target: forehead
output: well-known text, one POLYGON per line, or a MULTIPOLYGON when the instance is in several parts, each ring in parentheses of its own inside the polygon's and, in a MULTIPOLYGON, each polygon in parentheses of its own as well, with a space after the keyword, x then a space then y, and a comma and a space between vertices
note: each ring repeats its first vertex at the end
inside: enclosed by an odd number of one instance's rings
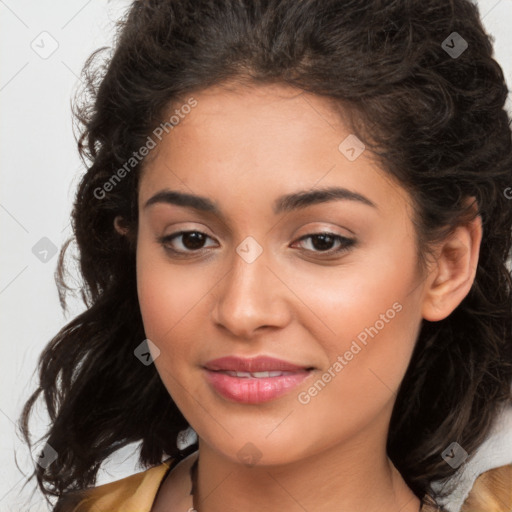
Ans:
POLYGON ((249 134, 258 135, 259 139, 273 139, 277 135, 282 142, 303 135, 306 131, 309 138, 315 132, 323 136, 336 131, 347 131, 339 114, 335 113, 330 100, 284 84, 271 84, 269 85, 247 85, 241 86, 221 85, 205 89, 193 95, 198 104, 189 114, 184 116, 174 131, 177 138, 185 139, 190 136, 201 135, 206 138, 209 134, 220 139, 223 134, 230 133, 232 144, 243 144, 249 134), (200 128, 201 134, 196 133, 196 128, 200 128))
POLYGON ((179 116, 171 114, 179 113, 188 100, 184 95, 180 101, 174 101, 172 107, 163 115, 164 121, 172 118, 176 126, 165 128, 150 159, 159 158, 160 163, 179 157, 190 159, 207 155, 213 160, 227 157, 230 163, 242 171, 246 162, 253 161, 253 169, 266 160, 266 168, 272 168, 271 161, 275 164, 296 157, 303 159, 313 156, 319 167, 331 161, 339 152, 338 147, 341 135, 350 133, 344 126, 341 118, 330 106, 328 100, 285 85, 274 84, 259 86, 238 86, 230 85, 213 87, 191 94, 196 102, 196 106, 179 116), (308 140, 307 146, 301 143, 308 140))
MULTIPOLYGON (((353 137, 339 112, 334 109, 330 100, 284 85, 233 87, 217 86, 192 94, 197 106, 180 116, 179 124, 163 135, 155 150, 155 154, 144 170, 141 181, 140 193, 141 203, 161 188, 170 188, 196 194, 228 199, 231 194, 243 194, 245 198, 264 199, 270 203, 274 197, 302 189, 342 186, 355 191, 367 191, 377 203, 386 199, 408 200, 404 190, 381 169, 368 151, 363 151, 356 159, 350 160, 339 146, 349 137, 353 137)), ((179 103, 174 103, 172 112, 179 110, 179 103)))

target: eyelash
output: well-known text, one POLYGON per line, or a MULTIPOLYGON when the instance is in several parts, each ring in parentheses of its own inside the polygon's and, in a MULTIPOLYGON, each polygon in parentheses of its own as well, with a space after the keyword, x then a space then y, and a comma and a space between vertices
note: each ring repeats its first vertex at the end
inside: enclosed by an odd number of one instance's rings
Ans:
MULTIPOLYGON (((339 248, 335 249, 331 249, 324 251, 310 251, 322 255, 330 256, 340 254, 348 251, 356 242, 356 240, 348 238, 326 231, 322 231, 305 235, 297 240, 297 242, 322 235, 332 237, 341 244, 339 248)), ((178 257, 186 257, 195 253, 199 253, 206 248, 184 251, 174 249, 168 246, 168 242, 185 234, 198 233, 207 237, 210 238, 206 233, 196 230, 190 230, 186 231, 182 231, 156 238, 157 240, 164 248, 168 252, 178 257)))

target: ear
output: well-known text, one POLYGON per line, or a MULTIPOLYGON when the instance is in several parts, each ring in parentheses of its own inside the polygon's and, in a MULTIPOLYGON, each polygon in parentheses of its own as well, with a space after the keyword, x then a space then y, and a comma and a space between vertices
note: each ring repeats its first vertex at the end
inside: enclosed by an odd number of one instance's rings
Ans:
POLYGON ((423 318, 429 321, 439 321, 450 315, 468 294, 473 284, 475 278, 482 235, 482 221, 480 215, 469 223, 458 226, 453 233, 446 238, 440 245, 436 254, 437 260, 427 279, 427 284, 423 301, 422 314, 423 318))
POLYGON ((115 217, 114 222, 114 227, 118 233, 122 235, 123 236, 125 236, 129 231, 128 227, 126 225, 125 219, 121 216, 119 215, 115 217))

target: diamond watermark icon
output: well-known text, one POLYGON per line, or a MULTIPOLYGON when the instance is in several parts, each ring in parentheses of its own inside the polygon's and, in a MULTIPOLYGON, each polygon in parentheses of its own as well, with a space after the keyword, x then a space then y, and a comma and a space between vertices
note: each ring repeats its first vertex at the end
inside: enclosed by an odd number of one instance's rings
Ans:
POLYGON ((354 161, 362 154, 365 149, 365 145, 358 137, 353 134, 351 134, 342 141, 338 147, 339 151, 350 161, 354 161))
POLYGON ((46 263, 57 253, 57 248, 53 242, 46 237, 42 237, 32 248, 32 252, 42 263, 46 263))
POLYGON ((247 263, 251 263, 255 261, 259 257, 263 251, 263 249, 253 237, 247 236, 238 246, 236 251, 247 263))
POLYGON ((36 463, 45 469, 52 463, 57 459, 57 452, 52 446, 47 443, 43 448, 41 452, 35 457, 36 463))
POLYGON ((59 44, 55 38, 50 34, 46 31, 43 31, 32 41, 30 45, 33 51, 39 55, 39 57, 46 60, 59 48, 59 44))
POLYGON ((153 363, 155 359, 159 357, 160 351, 158 347, 149 339, 145 339, 143 342, 138 345, 134 351, 135 356, 145 365, 148 366, 153 363))
POLYGON ((453 32, 441 43, 441 47, 454 59, 458 58, 468 47, 468 43, 461 35, 456 32, 453 32))
POLYGON ((441 454, 442 458, 453 468, 457 468, 465 461, 469 454, 456 442, 452 442, 441 454))
POLYGON ((256 465, 262 456, 262 452, 252 443, 248 442, 237 452, 237 456, 240 461, 245 465, 252 466, 256 465))

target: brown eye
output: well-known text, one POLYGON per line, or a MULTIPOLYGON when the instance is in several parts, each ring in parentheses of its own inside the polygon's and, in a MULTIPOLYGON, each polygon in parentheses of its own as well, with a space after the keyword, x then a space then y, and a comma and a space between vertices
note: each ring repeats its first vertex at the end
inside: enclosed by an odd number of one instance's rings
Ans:
POLYGON ((158 238, 158 242, 163 245, 165 249, 174 253, 181 253, 185 254, 188 252, 198 252, 205 247, 204 246, 205 240, 211 237, 200 231, 182 231, 158 238), (180 243, 181 247, 176 247, 174 243, 175 239, 177 240, 181 239, 180 243))
POLYGON ((321 232, 306 235, 300 238, 299 242, 303 240, 311 240, 312 251, 315 252, 330 254, 336 254, 347 250, 355 244, 355 240, 344 237, 343 236, 328 232, 321 232), (338 248, 334 249, 332 248, 337 241, 339 244, 338 248))

